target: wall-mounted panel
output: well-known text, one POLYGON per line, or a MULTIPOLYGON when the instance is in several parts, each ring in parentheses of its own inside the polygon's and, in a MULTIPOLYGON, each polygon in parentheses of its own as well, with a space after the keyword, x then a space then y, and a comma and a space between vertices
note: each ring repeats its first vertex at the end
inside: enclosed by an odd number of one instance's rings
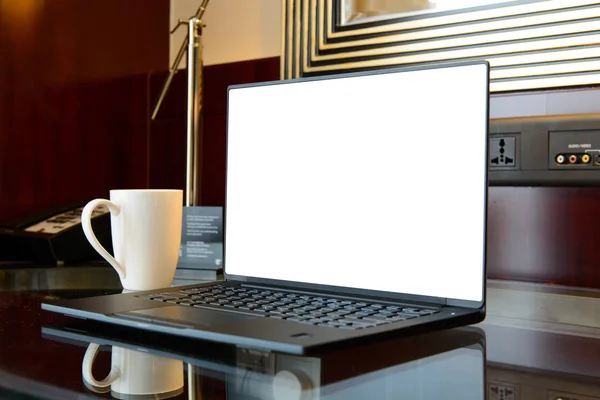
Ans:
POLYGON ((490 185, 498 186, 600 186, 600 113, 588 114, 511 118, 492 119, 490 126, 490 148, 488 164, 490 185))

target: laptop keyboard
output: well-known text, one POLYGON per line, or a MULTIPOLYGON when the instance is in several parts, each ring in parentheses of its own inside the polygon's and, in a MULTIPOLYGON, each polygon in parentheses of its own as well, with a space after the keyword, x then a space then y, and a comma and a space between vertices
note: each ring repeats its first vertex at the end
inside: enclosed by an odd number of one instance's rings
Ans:
POLYGON ((403 321, 437 313, 439 309, 404 307, 385 304, 338 299, 327 296, 306 295, 287 292, 221 285, 207 287, 186 289, 178 291, 172 291, 148 295, 140 295, 136 297, 185 306, 213 309, 224 311, 230 310, 263 317, 282 319, 306 324, 353 330, 373 327, 399 321, 403 321))

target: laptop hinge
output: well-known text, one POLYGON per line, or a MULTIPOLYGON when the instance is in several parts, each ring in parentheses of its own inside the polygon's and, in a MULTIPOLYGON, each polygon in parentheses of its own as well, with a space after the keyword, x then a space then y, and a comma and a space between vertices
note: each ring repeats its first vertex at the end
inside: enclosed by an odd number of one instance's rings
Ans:
POLYGON ((436 307, 447 306, 447 299, 430 297, 392 294, 371 291, 336 288, 332 290, 326 287, 315 287, 311 285, 311 287, 305 287, 301 284, 292 286, 257 280, 243 278, 241 279, 234 279, 230 276, 227 283, 239 284, 248 287, 264 289, 277 289, 292 293, 305 294, 323 295, 341 298, 356 299, 354 298, 369 299, 377 301, 398 302, 431 306, 436 307))

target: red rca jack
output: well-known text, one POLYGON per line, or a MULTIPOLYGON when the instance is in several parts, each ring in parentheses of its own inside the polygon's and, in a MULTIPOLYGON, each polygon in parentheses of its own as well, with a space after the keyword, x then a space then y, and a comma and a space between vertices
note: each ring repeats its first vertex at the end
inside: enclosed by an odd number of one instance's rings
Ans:
POLYGON ((572 164, 573 164, 577 162, 577 156, 575 155, 570 155, 569 158, 569 163, 572 164))

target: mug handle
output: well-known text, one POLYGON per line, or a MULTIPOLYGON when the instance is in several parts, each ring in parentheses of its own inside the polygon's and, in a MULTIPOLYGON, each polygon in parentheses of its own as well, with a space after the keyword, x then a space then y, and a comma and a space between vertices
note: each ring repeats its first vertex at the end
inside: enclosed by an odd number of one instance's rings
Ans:
POLYGON ((95 359, 98 353, 99 345, 95 343, 90 343, 85 353, 82 365, 82 375, 85 382, 90 386, 94 388, 105 388, 111 385, 121 375, 121 371, 116 367, 112 367, 107 377, 100 381, 96 380, 93 376, 92 371, 92 366, 95 359))
POLYGON ((95 199, 86 204, 82 212, 81 221, 84 234, 91 245, 104 259, 110 263, 117 272, 121 280, 124 280, 126 276, 126 272, 124 267, 99 243, 92 229, 91 220, 94 209, 101 205, 106 205, 112 215, 118 216, 120 212, 120 207, 111 201, 104 199, 95 199))

